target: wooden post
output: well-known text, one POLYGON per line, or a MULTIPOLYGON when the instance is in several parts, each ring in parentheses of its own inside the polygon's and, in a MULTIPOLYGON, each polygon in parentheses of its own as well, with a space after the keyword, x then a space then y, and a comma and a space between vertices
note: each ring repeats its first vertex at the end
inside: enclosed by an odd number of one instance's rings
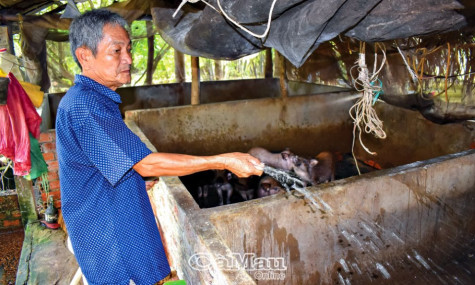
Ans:
POLYGON ((220 60, 216 60, 214 61, 215 65, 215 80, 221 80, 223 78, 223 74, 222 69, 221 62, 220 60))
POLYGON ((179 51, 175 49, 174 52, 175 72, 175 76, 177 84, 178 83, 183 83, 185 80, 185 73, 184 54, 179 51))
POLYGON ((13 55, 15 55, 14 43, 13 38, 12 24, 10 23, 8 23, 7 28, 8 34, 8 38, 9 52, 13 55))
POLYGON ((15 184, 18 197, 18 201, 21 213, 22 222, 25 228, 29 221, 30 222, 38 220, 38 216, 37 212, 36 207, 32 182, 22 177, 14 176, 15 184))
POLYGON ((200 102, 200 76, 199 61, 199 57, 195 57, 191 56, 192 78, 191 99, 191 105, 198 105, 200 102))
POLYGON ((152 22, 148 21, 146 23, 147 33, 148 53, 147 62, 147 66, 145 83, 148 85, 152 85, 153 77, 153 72, 154 52, 154 40, 153 27, 152 22))
POLYGON ((272 54, 272 50, 271 48, 267 48, 265 52, 265 57, 266 55, 265 62, 265 78, 272 78, 273 76, 273 67, 272 54))
POLYGON ((281 97, 285 99, 286 98, 288 97, 288 84, 286 76, 286 66, 285 59, 281 54, 276 51, 276 58, 278 58, 279 68, 279 75, 280 83, 281 97))

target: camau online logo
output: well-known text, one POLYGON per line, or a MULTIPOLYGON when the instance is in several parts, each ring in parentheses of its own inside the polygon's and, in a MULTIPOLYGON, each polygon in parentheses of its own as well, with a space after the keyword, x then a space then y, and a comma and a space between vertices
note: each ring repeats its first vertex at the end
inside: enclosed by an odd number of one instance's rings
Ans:
MULTIPOLYGON (((214 261, 221 270, 235 270, 244 269, 247 271, 283 271, 287 269, 284 258, 282 257, 256 257, 256 253, 232 253, 232 255, 217 255, 214 259, 214 261)), ((189 258, 188 263, 193 269, 201 271, 211 269, 213 258, 209 253, 196 253, 189 258)))

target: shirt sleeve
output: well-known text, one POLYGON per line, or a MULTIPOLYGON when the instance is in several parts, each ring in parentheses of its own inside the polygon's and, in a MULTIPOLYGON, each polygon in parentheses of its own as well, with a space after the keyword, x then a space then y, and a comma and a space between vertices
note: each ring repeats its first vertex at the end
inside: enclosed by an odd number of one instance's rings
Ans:
POLYGON ((78 139, 83 151, 109 182, 114 186, 130 171, 134 171, 132 167, 152 152, 144 144, 126 125, 117 110, 118 115, 103 109, 99 110, 92 108, 85 118, 78 131, 78 139))

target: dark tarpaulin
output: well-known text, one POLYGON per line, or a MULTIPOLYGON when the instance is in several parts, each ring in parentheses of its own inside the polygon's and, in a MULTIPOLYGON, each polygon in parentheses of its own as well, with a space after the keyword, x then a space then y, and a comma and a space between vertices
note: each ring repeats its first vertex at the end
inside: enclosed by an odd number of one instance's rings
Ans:
POLYGON ((216 59, 236 59, 259 51, 264 48, 259 39, 257 39, 243 32, 237 30, 226 22, 224 18, 209 7, 204 8, 204 4, 186 4, 174 19, 172 16, 180 1, 165 1, 159 0, 157 6, 151 9, 153 20, 162 37, 172 46, 176 49, 186 54, 216 59))
MULTIPOLYGON (((175 18, 171 17, 182 0, 169 1, 156 0, 151 10, 154 21, 163 38, 176 49, 187 54, 217 59, 234 59, 257 52, 266 47, 275 48, 294 65, 298 67, 302 65, 310 54, 323 42, 330 40, 341 34, 367 42, 381 41, 453 31, 468 26, 468 21, 462 12, 466 1, 444 0, 327 0, 278 0, 273 11, 271 27, 268 36, 263 39, 256 38, 230 23, 220 14, 203 3, 187 3, 177 14, 175 18)), ((260 34, 265 30, 272 0, 221 0, 221 5, 227 14, 253 32, 260 34)), ((218 9, 216 0, 207 1, 218 9)))

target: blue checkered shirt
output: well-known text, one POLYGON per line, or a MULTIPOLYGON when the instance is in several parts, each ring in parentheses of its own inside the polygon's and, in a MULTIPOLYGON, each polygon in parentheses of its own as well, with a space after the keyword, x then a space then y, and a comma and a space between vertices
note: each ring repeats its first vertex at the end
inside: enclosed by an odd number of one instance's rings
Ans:
POLYGON ((58 108, 56 122, 57 149, 61 192, 62 212, 77 260, 89 284, 129 284, 129 280, 133 280, 136 284, 152 284, 166 277, 170 271, 143 179, 132 167, 152 152, 145 145, 124 123, 118 107, 121 102, 119 94, 83 75, 76 75, 75 83, 61 100, 58 108))

